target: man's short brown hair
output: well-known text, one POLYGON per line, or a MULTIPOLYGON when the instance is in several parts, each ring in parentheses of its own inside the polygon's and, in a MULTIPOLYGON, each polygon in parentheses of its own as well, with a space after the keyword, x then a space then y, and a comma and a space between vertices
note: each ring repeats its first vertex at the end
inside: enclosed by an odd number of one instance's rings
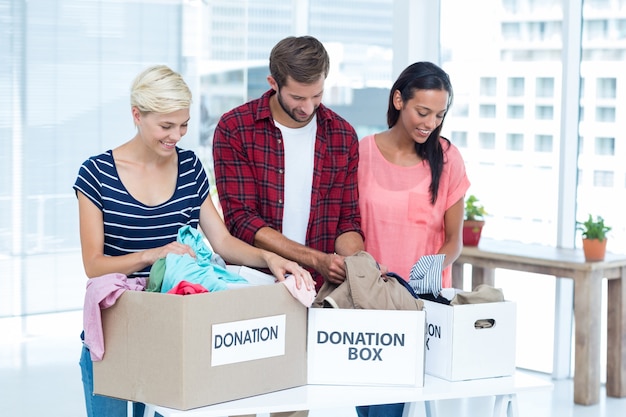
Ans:
POLYGON ((271 52, 269 62, 270 73, 276 82, 279 88, 285 85, 289 76, 295 81, 304 84, 311 84, 319 80, 319 76, 327 77, 329 70, 329 55, 321 42, 312 36, 304 36, 296 37, 292 36, 279 41, 274 47, 271 52))

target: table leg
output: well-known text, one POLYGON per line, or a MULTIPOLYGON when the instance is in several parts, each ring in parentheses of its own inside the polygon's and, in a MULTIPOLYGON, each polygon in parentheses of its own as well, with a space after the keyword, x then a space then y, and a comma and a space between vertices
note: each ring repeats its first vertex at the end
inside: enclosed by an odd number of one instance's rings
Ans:
POLYGON ((434 401, 425 401, 424 403, 425 407, 425 411, 426 417, 437 417, 436 406, 436 405, 434 401))
MULTIPOLYGON (((423 403, 421 402, 407 402, 404 407, 402 417, 414 417, 418 415, 417 407, 423 403)), ((429 401, 431 400, 423 402, 425 414, 426 417, 436 417, 436 406, 435 401, 429 401)))
POLYGON ((573 305, 574 281, 569 278, 556 278, 555 289, 555 322, 554 335, 553 366, 552 377, 556 379, 572 378, 571 365, 572 335, 573 321, 573 305))
POLYGON ((452 264, 452 288, 464 290, 464 264, 456 262, 452 264))
POLYGON ((599 402, 600 380, 600 368, 601 306, 602 271, 595 271, 589 273, 577 272, 575 278, 574 301, 575 329, 575 359, 574 382, 574 403, 584 405, 591 405, 599 402))
POLYGON ((516 394, 505 394, 501 395, 496 395, 495 399, 493 415, 495 417, 517 417, 520 415, 518 413, 517 398, 516 394))
POLYGON ((147 404, 145 406, 143 417, 152 417, 156 416, 155 406, 147 404))
POLYGON ((623 304, 626 303, 626 267, 622 267, 621 278, 608 280, 608 306, 607 329, 607 372, 606 391, 608 396, 617 397, 626 397, 626 306, 623 304))
POLYGON ((479 267, 472 265, 472 290, 474 290, 478 285, 482 284, 486 284, 494 287, 495 281, 495 271, 493 268, 489 268, 479 267))

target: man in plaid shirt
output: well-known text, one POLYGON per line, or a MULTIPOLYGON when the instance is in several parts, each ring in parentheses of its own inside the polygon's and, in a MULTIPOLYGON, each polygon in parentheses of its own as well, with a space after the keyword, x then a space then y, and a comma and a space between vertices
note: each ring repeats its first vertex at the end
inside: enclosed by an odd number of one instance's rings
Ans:
POLYGON ((344 258, 363 249, 363 235, 361 230, 357 188, 358 138, 354 129, 349 123, 321 103, 325 82, 329 69, 329 57, 323 45, 311 36, 285 38, 274 47, 270 56, 270 74, 267 79, 271 89, 261 96, 224 114, 216 127, 213 143, 214 166, 218 192, 226 224, 233 235, 256 246, 272 251, 301 264, 311 271, 319 289, 324 281, 339 285, 345 278, 344 258))

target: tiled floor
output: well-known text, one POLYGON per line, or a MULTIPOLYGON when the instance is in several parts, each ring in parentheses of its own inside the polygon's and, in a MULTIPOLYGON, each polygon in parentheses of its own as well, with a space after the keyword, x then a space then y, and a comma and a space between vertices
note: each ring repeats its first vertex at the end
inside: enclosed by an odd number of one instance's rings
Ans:
MULTIPOLYGON (((25 320, 0 319, 0 417, 38 417, 43 416, 84 417, 83 397, 78 360, 80 349, 79 335, 82 318, 80 311, 43 316, 32 316, 25 320), (28 334, 23 339, 20 334, 28 334)), ((573 405, 573 384, 571 379, 554 381, 554 390, 549 392, 523 393, 518 395, 519 417, 546 417, 550 416, 567 417, 620 417, 626 415, 626 399, 607 398, 602 387, 600 404, 590 406, 573 405)), ((470 400, 438 402, 437 407, 438 417, 488 416, 493 399, 479 398, 470 400)), ((321 411, 311 411, 310 417, 356 417, 353 407, 346 407, 321 411)), ((550 379, 549 375, 539 373, 543 378, 550 379)))

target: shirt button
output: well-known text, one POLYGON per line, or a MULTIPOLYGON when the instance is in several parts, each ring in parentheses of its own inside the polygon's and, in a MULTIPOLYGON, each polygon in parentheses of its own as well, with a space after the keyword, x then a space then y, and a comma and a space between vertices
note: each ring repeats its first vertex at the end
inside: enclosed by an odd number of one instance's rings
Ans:
POLYGON ((279 169, 278 172, 281 174, 283 174, 284 170, 283 169, 279 169))
POLYGON ((279 204, 283 204, 283 200, 281 199, 279 199, 278 202, 279 204))
POLYGON ((277 140, 278 144, 281 144, 283 142, 281 141, 283 140, 279 139, 277 140))

